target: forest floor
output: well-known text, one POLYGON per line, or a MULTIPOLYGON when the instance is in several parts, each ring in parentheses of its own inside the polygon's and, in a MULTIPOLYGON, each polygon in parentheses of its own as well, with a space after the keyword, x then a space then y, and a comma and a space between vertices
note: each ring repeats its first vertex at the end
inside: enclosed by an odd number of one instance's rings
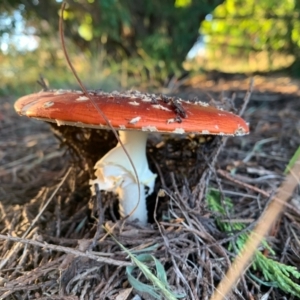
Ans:
MULTIPOLYGON (((155 299, 153 295, 133 289, 129 283, 129 273, 145 283, 151 284, 138 269, 128 270, 131 260, 128 256, 104 229, 112 229, 117 240, 135 254, 146 253, 151 254, 163 264, 170 289, 175 293, 185 295, 182 299, 208 299, 224 274, 237 250, 235 246, 240 233, 252 228, 283 179, 286 166, 300 144, 300 81, 284 78, 270 78, 256 77, 254 83, 254 90, 243 116, 250 124, 251 133, 247 136, 228 138, 217 159, 216 164, 211 165, 222 139, 217 137, 202 145, 197 137, 150 137, 147 148, 150 166, 153 171, 159 174, 154 195, 148 198, 150 226, 142 227, 135 224, 118 222, 117 202, 114 196, 105 193, 96 199, 90 196, 88 181, 93 172, 91 165, 116 143, 114 137, 105 131, 71 129, 62 136, 58 128, 53 128, 59 138, 55 137, 48 124, 18 116, 13 110, 14 97, 0 97, 0 258, 0 299, 155 299), (205 200, 212 193, 223 209, 217 211, 205 200), (231 232, 225 231, 222 223, 241 225, 239 231, 233 226, 231 232), (210 192, 213 188, 220 192, 210 192)), ((300 266, 300 194, 298 188, 276 225, 266 239, 273 251, 260 249, 264 255, 287 265, 300 266)), ((200 76, 190 79, 175 92, 183 99, 198 99, 209 102, 215 101, 225 105, 234 97, 237 109, 241 106, 250 84, 248 79, 233 78, 208 80, 200 76)), ((276 283, 268 281, 259 269, 249 268, 228 299, 290 299, 300 291, 293 285, 286 290, 276 283)), ((295 284, 298 279, 290 277, 295 284)))

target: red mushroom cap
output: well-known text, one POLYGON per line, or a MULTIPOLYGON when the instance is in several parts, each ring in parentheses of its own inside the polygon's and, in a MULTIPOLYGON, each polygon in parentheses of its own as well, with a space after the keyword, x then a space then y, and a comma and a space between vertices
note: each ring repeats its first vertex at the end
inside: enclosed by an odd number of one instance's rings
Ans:
POLYGON ((138 130, 169 133, 191 133, 207 135, 243 135, 249 133, 249 128, 245 121, 238 116, 226 111, 210 106, 202 102, 190 102, 175 98, 160 95, 146 94, 135 91, 130 91, 122 93, 117 92, 107 93, 100 91, 90 91, 87 98, 82 91, 56 90, 38 92, 37 93, 22 97, 15 104, 16 111, 21 115, 25 115, 32 118, 41 119, 50 122, 55 122, 59 125, 70 125, 83 127, 102 128, 110 129, 109 127, 90 101, 89 97, 93 99, 114 127, 121 130, 138 130))

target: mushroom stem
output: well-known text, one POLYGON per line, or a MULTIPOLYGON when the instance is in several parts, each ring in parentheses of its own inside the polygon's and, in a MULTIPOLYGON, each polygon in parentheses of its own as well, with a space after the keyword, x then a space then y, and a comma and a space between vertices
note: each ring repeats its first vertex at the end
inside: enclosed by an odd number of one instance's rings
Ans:
POLYGON ((95 167, 96 171, 95 174, 97 178, 95 180, 91 180, 92 190, 94 193, 94 183, 98 184, 100 190, 112 191, 118 195, 119 199, 119 209, 121 217, 124 217, 130 214, 129 220, 133 220, 138 219, 140 224, 147 224, 146 196, 153 192, 156 175, 149 170, 148 163, 146 156, 146 145, 148 133, 139 131, 120 131, 119 134, 120 139, 127 151, 135 167, 138 177, 136 177, 133 167, 122 147, 119 143, 102 158, 96 163, 95 167), (146 185, 149 189, 144 189, 146 185))

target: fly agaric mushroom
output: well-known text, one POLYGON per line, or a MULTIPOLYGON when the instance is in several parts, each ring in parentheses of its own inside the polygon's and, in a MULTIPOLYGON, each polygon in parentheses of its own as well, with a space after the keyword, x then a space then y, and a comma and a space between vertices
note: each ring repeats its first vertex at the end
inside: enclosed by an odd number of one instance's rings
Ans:
POLYGON ((101 91, 90 91, 87 96, 82 91, 59 90, 50 90, 33 94, 20 98, 15 104, 16 111, 21 115, 50 122, 55 122, 59 125, 69 125, 83 127, 111 129, 91 103, 90 98, 97 104, 115 129, 119 131, 119 136, 134 164, 138 177, 137 181, 133 168, 120 143, 96 163, 95 170, 96 179, 90 181, 94 193, 94 184, 98 184, 100 190, 112 191, 118 195, 121 218, 130 215, 131 220, 138 219, 139 223, 147 224, 146 196, 153 192, 156 175, 149 170, 145 151, 148 132, 172 133, 179 134, 192 133, 202 135, 222 135, 241 136, 249 133, 249 128, 243 119, 236 115, 208 105, 202 102, 191 102, 160 95, 146 94, 135 91, 105 93, 101 91))

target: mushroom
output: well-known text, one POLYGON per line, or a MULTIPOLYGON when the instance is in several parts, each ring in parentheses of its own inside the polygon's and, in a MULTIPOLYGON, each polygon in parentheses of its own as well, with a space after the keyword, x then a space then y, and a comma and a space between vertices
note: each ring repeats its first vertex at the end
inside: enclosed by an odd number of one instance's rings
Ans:
POLYGON ((119 196, 119 208, 121 217, 129 216, 130 220, 138 219, 140 224, 147 224, 146 196, 153 192, 156 175, 149 169, 145 151, 148 132, 172 133, 179 134, 192 133, 202 135, 223 135, 240 136, 249 133, 249 127, 242 118, 229 112, 210 106, 203 102, 195 102, 183 101, 182 99, 159 95, 141 93, 137 91, 117 92, 108 93, 100 91, 89 91, 87 96, 82 91, 60 90, 49 90, 22 97, 15 104, 16 111, 21 115, 50 122, 56 122, 58 126, 65 125, 95 128, 111 129, 90 101, 90 97, 97 104, 115 129, 119 131, 119 136, 135 167, 138 177, 136 178, 134 170, 120 143, 97 162, 95 166, 96 179, 90 181, 92 193, 95 193, 93 185, 97 184, 100 190, 112 191, 119 196))

